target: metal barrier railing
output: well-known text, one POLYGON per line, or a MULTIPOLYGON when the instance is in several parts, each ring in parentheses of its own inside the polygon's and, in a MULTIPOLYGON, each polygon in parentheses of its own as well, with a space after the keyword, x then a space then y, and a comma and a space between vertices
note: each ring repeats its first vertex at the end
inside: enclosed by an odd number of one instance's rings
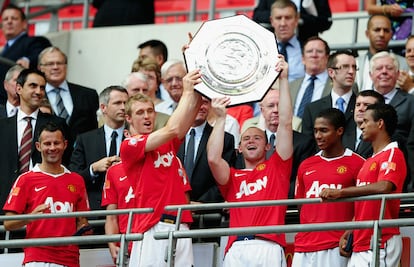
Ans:
MULTIPOLYGON (((174 266, 174 252, 177 238, 213 237, 246 234, 273 233, 288 233, 342 229, 342 230, 372 228, 374 229, 374 240, 377 240, 373 245, 375 258, 373 260, 374 266, 378 266, 379 240, 381 236, 380 228, 395 226, 414 226, 414 218, 397 219, 391 220, 382 218, 386 200, 393 199, 414 199, 414 193, 402 193, 400 194, 393 194, 375 195, 343 199, 329 202, 350 202, 366 200, 382 200, 381 216, 376 220, 353 222, 320 223, 316 224, 296 224, 272 226, 263 226, 236 228, 217 228, 180 231, 178 227, 181 219, 181 215, 184 210, 214 210, 226 208, 240 208, 256 206, 291 205, 297 205, 322 203, 321 199, 298 199, 276 200, 258 201, 234 203, 220 203, 177 205, 167 206, 165 210, 178 212, 175 231, 167 232, 158 232, 153 236, 157 239, 169 239, 169 246, 167 262, 169 266, 174 266)), ((132 215, 138 213, 148 213, 154 210, 150 208, 139 209, 107 210, 97 211, 49 214, 0 216, 0 221, 18 219, 38 219, 71 217, 86 216, 84 217, 111 215, 129 214, 129 218, 127 230, 126 234, 108 235, 96 235, 76 237, 42 238, 19 240, 8 240, 0 241, 0 248, 10 247, 11 248, 44 245, 77 244, 93 244, 119 241, 121 244, 121 251, 126 251, 128 241, 142 240, 143 236, 142 234, 131 233, 132 215)), ((124 262, 123 253, 120 253, 120 266, 123 266, 124 262)))
POLYGON ((220 229, 195 230, 179 231, 178 229, 181 219, 181 215, 184 210, 203 210, 223 208, 239 208, 257 206, 290 205, 297 205, 322 203, 321 199, 296 199, 278 200, 258 201, 234 203, 209 204, 193 205, 173 205, 165 207, 165 210, 172 211, 177 211, 177 218, 175 231, 154 233, 154 239, 168 239, 170 243, 167 260, 168 266, 174 266, 174 260, 173 256, 175 251, 176 239, 180 238, 207 237, 212 237, 234 235, 244 235, 264 233, 288 233, 314 231, 329 230, 342 230, 355 229, 374 228, 373 240, 375 240, 373 247, 373 267, 379 267, 379 250, 381 234, 381 228, 395 226, 414 226, 414 218, 388 220, 390 219, 383 219, 386 201, 392 199, 406 199, 414 197, 414 193, 401 193, 399 194, 386 194, 357 197, 328 201, 329 202, 350 202, 368 200, 381 200, 381 208, 378 220, 368 221, 307 224, 299 224, 275 226, 264 226, 220 229))
MULTIPOLYGON (((120 242, 120 251, 118 261, 119 266, 124 266, 128 247, 127 242, 131 241, 142 240, 144 234, 131 234, 132 220, 134 214, 150 213, 153 212, 153 208, 137 208, 135 209, 101 210, 99 211, 89 211, 65 213, 31 214, 7 216, 6 215, 0 216, 0 221, 11 220, 31 220, 53 218, 84 217, 96 217, 110 215, 115 215, 128 214, 128 222, 126 232, 126 234, 104 235, 91 235, 81 236, 44 238, 18 239, 0 241, 0 248, 18 248, 32 246, 38 246, 47 245, 51 246, 55 245, 78 244, 100 244, 110 242, 120 242)), ((4 230, 4 226, 2 225, 0 230, 4 230)), ((6 231, 6 238, 8 235, 6 231)))

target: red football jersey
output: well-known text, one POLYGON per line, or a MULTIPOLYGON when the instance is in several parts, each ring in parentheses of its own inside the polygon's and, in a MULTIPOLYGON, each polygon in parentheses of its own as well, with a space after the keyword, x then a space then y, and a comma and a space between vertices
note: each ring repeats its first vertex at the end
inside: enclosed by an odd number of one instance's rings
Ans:
MULTIPOLYGON (((134 187, 135 185, 126 175, 123 167, 122 162, 118 162, 117 164, 113 165, 107 170, 105 182, 103 187, 102 196, 102 206, 105 207, 111 204, 116 204, 118 209, 136 208, 135 199, 135 191, 134 187)), ((118 219, 118 225, 120 233, 125 233, 128 221, 128 214, 117 215, 118 219)))
MULTIPOLYGON (((269 160, 257 165, 254 170, 240 170, 231 168, 229 180, 227 184, 219 187, 224 199, 229 202, 257 201, 262 200, 272 200, 287 199, 288 195, 292 162, 292 158, 286 160, 282 160, 276 151, 269 160)), ((271 225, 284 225, 287 206, 269 206, 267 207, 234 208, 230 209, 230 227, 266 226, 271 225)), ((285 235, 281 233, 279 234, 260 234, 256 235, 276 242, 282 246, 286 246, 285 235)), ((236 239, 236 236, 230 236, 226 249, 226 252, 236 239)))
MULTIPOLYGON (((394 185, 395 189, 392 193, 401 193, 407 172, 406 162, 403 154, 396 142, 393 142, 388 145, 380 152, 367 159, 359 173, 357 179, 357 186, 362 186, 381 181, 389 181, 394 185)), ((380 215, 381 200, 374 200, 372 201, 359 201, 355 202, 355 221, 370 220, 378 220, 380 215)), ((353 251, 357 252, 369 250, 371 238, 373 233, 373 229, 361 229, 359 230, 354 230, 354 243, 353 251)), ((384 219, 395 219, 399 217, 400 202, 399 198, 394 200, 387 200, 385 208, 384 219)), ((391 228, 382 228, 381 248, 384 248, 384 243, 394 235, 399 235, 399 227, 393 227, 391 228)))
MULTIPOLYGON (((146 231, 159 222, 162 214, 176 215, 176 212, 168 212, 164 210, 164 206, 171 205, 189 204, 185 192, 191 190, 184 168, 176 155, 176 153, 181 143, 177 138, 163 145, 152 151, 145 153, 145 146, 147 141, 148 135, 139 135, 124 140, 121 146, 121 157, 126 175, 134 181, 136 181, 135 189, 136 203, 138 208, 154 208, 154 212, 147 214, 138 214, 134 219, 133 232, 142 233, 146 231)), ((182 222, 187 223, 192 222, 191 211, 183 211, 182 222)))
MULTIPOLYGON (((84 181, 81 176, 66 169, 63 174, 54 175, 42 172, 37 164, 32 170, 19 176, 15 182, 4 206, 2 210, 15 212, 19 214, 26 214, 30 213, 38 206, 42 204, 47 204, 51 206, 43 213, 64 213, 89 210, 89 206, 84 181)), ((31 262, 45 262, 54 263, 71 267, 79 267, 79 250, 77 245, 63 245, 57 246, 30 247, 24 248, 24 263, 31 262)), ((36 220, 27 224, 26 233, 26 238, 62 237, 67 236, 72 236, 77 230, 76 218, 55 218, 36 220)))
MULTIPOLYGON (((295 198, 318 198, 321 191, 326 188, 336 189, 340 189, 356 185, 356 177, 364 162, 364 159, 347 148, 345 152, 341 157, 331 158, 325 158, 321 156, 321 152, 314 156, 310 157, 302 162, 299 167, 297 177, 295 198)), ((333 222, 352 221, 354 214, 354 204, 351 202, 340 202, 336 203, 308 204, 301 205, 300 213, 300 224, 314 223, 333 222)), ((295 252, 311 252, 329 249, 338 247, 339 240, 344 231, 340 230, 326 231, 300 232, 295 235, 295 252)))

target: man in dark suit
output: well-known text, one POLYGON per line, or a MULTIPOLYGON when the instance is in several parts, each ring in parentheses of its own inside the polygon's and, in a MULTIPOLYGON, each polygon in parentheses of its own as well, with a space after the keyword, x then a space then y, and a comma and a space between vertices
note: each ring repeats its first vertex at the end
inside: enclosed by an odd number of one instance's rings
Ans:
MULTIPOLYGON (((43 49, 51 45, 48 39, 39 36, 35 37, 28 36, 27 32, 27 21, 24 12, 18 7, 14 5, 8 5, 2 12, 2 24, 1 28, 7 42, 1 53, 1 56, 26 68, 36 68, 38 61, 38 55, 43 49)), ((0 64, 0 79, 4 79, 6 72, 12 65, 5 62, 0 64)), ((2 89, 0 89, 0 104, 5 104, 7 97, 6 92, 2 89)))
MULTIPOLYGON (((308 7, 304 5, 302 0, 292 0, 298 7, 300 15, 300 20, 298 28, 298 36, 302 44, 311 36, 318 36, 318 34, 329 29, 332 24, 332 16, 328 0, 313 0, 314 8, 316 14, 312 11, 312 7, 308 7)), ((269 24, 269 19, 272 5, 276 0, 260 0, 258 6, 254 9, 253 16, 253 20, 259 23, 264 24, 269 24)))
POLYGON ((343 146, 352 150, 355 150, 356 131, 356 125, 354 119, 354 111, 356 96, 352 90, 355 80, 357 70, 355 57, 352 52, 353 51, 344 50, 333 53, 329 58, 328 63, 328 74, 332 81, 332 89, 329 95, 307 105, 303 114, 302 123, 302 133, 312 137, 314 132, 314 121, 320 112, 328 108, 336 108, 340 110, 344 113, 346 120, 346 125, 342 139, 343 146))
POLYGON ((22 66, 18 65, 14 65, 6 73, 3 85, 7 93, 7 100, 6 104, 0 104, 0 118, 10 117, 14 116, 17 112, 20 102, 19 97, 17 93, 17 87, 16 82, 17 78, 20 73, 24 68, 22 66))
POLYGON ((101 127, 79 135, 76 139, 75 145, 70 164, 69 169, 78 173, 84 178, 91 208, 92 209, 101 209, 101 202, 102 190, 106 172, 109 167, 120 160, 119 155, 120 144, 122 143, 125 118, 125 104, 128 99, 128 94, 125 88, 118 86, 109 86, 100 93, 100 108, 102 112, 105 124, 101 127), (114 147, 111 151, 111 143, 114 147))
POLYGON ((139 1, 121 0, 93 0, 92 5, 98 9, 94 20, 93 27, 121 26, 122 25, 150 24, 154 24, 155 20, 154 0, 144 0, 139 1))
POLYGON ((294 2, 289 0, 283 1, 273 1, 274 3, 269 6, 270 12, 265 19, 269 20, 269 15, 270 15, 270 21, 277 43, 279 52, 284 56, 290 67, 288 75, 289 82, 302 77, 303 77, 305 73, 302 61, 302 46, 296 34, 297 29, 300 17, 298 9, 294 2))
MULTIPOLYGON (((258 127, 264 129, 269 143, 273 143, 272 147, 274 148, 276 143, 277 141, 277 131, 279 124, 279 113, 278 109, 279 97, 279 89, 270 89, 260 104, 261 111, 264 121, 264 125, 260 125, 258 116, 245 122, 242 128, 242 132, 252 126, 258 127)), ((290 180, 289 198, 294 198, 295 184, 297 171, 299 166, 302 161, 312 155, 316 152, 316 145, 314 139, 294 130, 293 133, 293 159, 292 170, 290 180)), ((245 168, 244 164, 239 164, 244 161, 238 156, 236 168, 242 169, 245 168)), ((266 156, 267 159, 274 152, 273 148, 266 156)))
POLYGON ((96 90, 79 85, 70 83, 66 80, 67 72, 67 56, 57 47, 48 47, 39 54, 39 69, 45 73, 47 81, 46 90, 47 97, 52 106, 53 110, 55 114, 66 119, 74 139, 77 135, 97 128, 98 124, 96 115, 99 105, 98 95, 96 90), (58 104, 60 98, 63 103, 63 109, 59 109, 58 104))
POLYGON ((302 118, 305 106, 309 103, 317 100, 329 94, 331 90, 331 83, 328 76, 327 67, 328 58, 330 53, 330 49, 326 41, 318 37, 309 38, 304 45, 302 52, 302 61, 305 68, 305 77, 297 79, 289 83, 289 85, 294 115, 300 118, 302 118))
POLYGON ((373 90, 363 90, 358 93, 356 100, 354 112, 354 120, 357 126, 356 129, 356 139, 355 148, 356 146, 355 152, 361 156, 365 158, 371 157, 373 153, 373 149, 371 143, 363 140, 362 137, 362 131, 360 128, 363 122, 365 112, 368 106, 374 104, 386 104, 383 96, 377 92, 373 90))
POLYGON ((414 96, 396 88, 399 72, 399 65, 398 60, 393 53, 383 51, 375 54, 370 61, 370 76, 373 83, 374 90, 383 95, 385 99, 385 103, 394 107, 398 116, 398 122, 396 131, 392 137, 393 141, 397 141, 400 149, 404 152, 408 168, 407 176, 403 190, 409 192, 413 190, 414 178, 414 96))
MULTIPOLYGON (((207 161, 207 142, 213 128, 207 121, 207 118, 211 104, 210 100, 202 96, 202 104, 192 126, 186 135, 185 140, 180 147, 177 155, 186 168, 188 165, 188 160, 193 160, 193 167, 191 171, 186 169, 192 190, 190 194, 190 200, 196 202, 208 203, 209 202, 222 202, 223 198, 218 190, 207 161), (194 154, 192 159, 188 158, 187 156, 190 134, 193 128, 195 132, 194 139, 194 154)), ((230 134, 226 132, 225 137, 222 157, 230 164, 232 164, 235 158, 234 143, 234 137, 230 134)))
MULTIPOLYGON (((21 149, 21 141, 24 134, 23 133, 27 125, 26 117, 31 117, 32 135, 29 170, 37 163, 41 162, 41 157, 40 152, 36 149, 34 140, 37 140, 39 134, 37 130, 48 122, 52 122, 63 127, 65 136, 69 137, 69 130, 64 120, 56 116, 44 113, 39 110, 40 103, 45 95, 45 87, 46 81, 43 73, 37 70, 29 69, 25 69, 19 75, 17 79, 17 93, 20 99, 20 107, 16 115, 12 117, 4 118, 0 119, 0 171, 0 206, 3 207, 12 185, 16 179, 21 173, 21 167, 19 161, 19 152, 21 149)), ((63 164, 67 164, 72 150, 71 148, 64 156, 63 164)), ((68 148, 72 147, 73 143, 68 137, 69 141, 68 148)))

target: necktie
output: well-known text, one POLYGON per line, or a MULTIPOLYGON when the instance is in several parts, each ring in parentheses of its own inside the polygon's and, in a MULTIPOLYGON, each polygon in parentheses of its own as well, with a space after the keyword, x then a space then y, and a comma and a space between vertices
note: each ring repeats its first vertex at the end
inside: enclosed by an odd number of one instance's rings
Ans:
POLYGON ((271 147, 270 148, 266 153, 266 159, 269 159, 272 154, 274 153, 275 141, 275 134, 271 134, 270 137, 269 143, 271 147))
POLYGON ((61 90, 62 89, 56 88, 54 90, 56 94, 56 110, 57 116, 58 116, 65 119, 67 122, 69 116, 66 110, 64 105, 60 94, 61 90))
POLYGON ((317 77, 315 76, 311 76, 309 79, 309 83, 305 90, 305 92, 300 103, 297 114, 298 117, 302 118, 304 110, 306 106, 306 105, 310 103, 312 99, 314 88, 315 85, 314 82, 317 77))
POLYGON ((31 122, 32 118, 29 116, 23 119, 27 121, 27 125, 23 133, 20 147, 19 158, 19 172, 20 174, 28 171, 29 170, 29 166, 31 155, 32 135, 32 127, 31 122))
POLYGON ((195 129, 191 129, 190 133, 190 137, 188 142, 187 145, 185 158, 184 162, 184 166, 188 177, 190 179, 191 176, 194 168, 194 164, 195 144, 195 129))
POLYGON ((336 100, 336 104, 338 108, 338 109, 344 113, 345 111, 344 106, 345 100, 341 97, 340 97, 336 100))
POLYGON ((288 45, 289 47, 289 43, 287 42, 285 43, 281 42, 279 43, 280 49, 279 53, 283 55, 285 59, 286 62, 288 62, 288 56, 287 51, 286 49, 288 45))
POLYGON ((117 137, 118 135, 116 131, 113 131, 111 135, 111 141, 110 148, 108 156, 113 156, 117 155, 117 137))
POLYGON ((360 134, 358 139, 357 142, 355 151, 358 151, 359 150, 362 139, 362 134, 360 134))
POLYGON ((10 47, 9 43, 7 41, 2 51, 2 55, 5 55, 7 51, 10 47))

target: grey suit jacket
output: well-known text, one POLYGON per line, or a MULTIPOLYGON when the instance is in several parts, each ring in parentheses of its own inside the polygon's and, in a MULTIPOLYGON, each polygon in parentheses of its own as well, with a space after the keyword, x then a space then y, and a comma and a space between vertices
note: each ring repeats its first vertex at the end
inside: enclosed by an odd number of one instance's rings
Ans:
POLYGON ((393 136, 393 140, 399 142, 399 148, 402 149, 406 157, 406 161, 408 169, 407 176, 404 186, 404 191, 411 191, 413 188, 414 180, 414 96, 407 93, 401 90, 398 90, 395 96, 391 100, 389 104, 393 106, 397 112, 398 118, 398 122, 396 131, 393 136))

